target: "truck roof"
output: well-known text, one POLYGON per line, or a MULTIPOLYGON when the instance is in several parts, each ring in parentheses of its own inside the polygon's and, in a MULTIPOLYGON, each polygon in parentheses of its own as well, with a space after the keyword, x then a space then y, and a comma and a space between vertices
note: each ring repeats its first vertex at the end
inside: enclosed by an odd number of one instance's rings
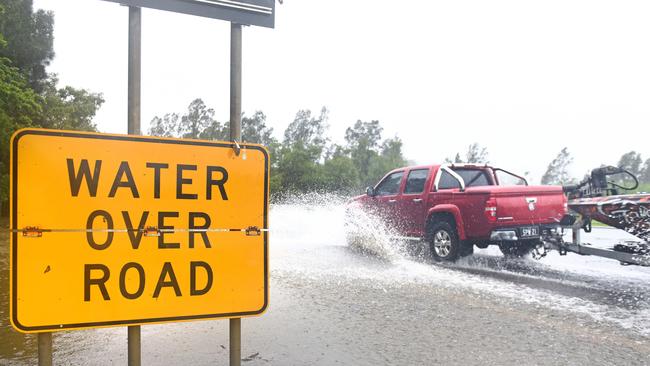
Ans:
POLYGON ((394 169, 388 173, 390 173, 398 171, 407 170, 423 169, 438 168, 441 166, 446 165, 452 168, 456 167, 459 168, 467 168, 486 169, 484 168, 494 169, 493 167, 486 164, 480 164, 458 163, 445 163, 441 164, 420 165, 406 166, 394 169))

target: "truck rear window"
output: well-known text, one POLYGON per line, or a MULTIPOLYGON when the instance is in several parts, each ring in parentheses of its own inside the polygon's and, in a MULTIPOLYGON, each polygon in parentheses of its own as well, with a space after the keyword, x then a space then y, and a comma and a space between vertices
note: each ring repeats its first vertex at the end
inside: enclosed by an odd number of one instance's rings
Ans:
POLYGON ((438 184, 438 189, 448 189, 461 188, 460 183, 450 174, 446 171, 442 170, 440 180, 438 184))
MULTIPOLYGON (((453 168, 451 169, 463 178, 466 187, 487 186, 493 185, 489 179, 485 171, 473 169, 453 168)), ((439 182, 439 189, 449 189, 460 188, 460 183, 455 178, 445 171, 443 171, 439 182)))
POLYGON ((452 168, 452 170, 462 177, 465 183, 465 187, 486 186, 492 185, 486 174, 484 170, 452 168))

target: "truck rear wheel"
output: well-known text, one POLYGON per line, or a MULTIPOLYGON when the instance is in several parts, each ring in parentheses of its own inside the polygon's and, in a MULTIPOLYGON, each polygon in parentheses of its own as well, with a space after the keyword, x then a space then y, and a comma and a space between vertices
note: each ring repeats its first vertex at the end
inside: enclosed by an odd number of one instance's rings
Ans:
POLYGON ((451 224, 445 221, 441 221, 439 222, 433 223, 428 231, 428 240, 430 247, 430 249, 433 259, 437 261, 455 261, 460 256, 461 252, 460 244, 461 244, 455 229, 451 225, 451 224))

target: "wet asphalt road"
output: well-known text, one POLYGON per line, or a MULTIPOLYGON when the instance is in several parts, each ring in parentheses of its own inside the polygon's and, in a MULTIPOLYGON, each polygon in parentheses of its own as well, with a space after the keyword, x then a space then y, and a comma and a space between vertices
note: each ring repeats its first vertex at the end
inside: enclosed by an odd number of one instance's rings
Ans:
MULTIPOLYGON (((342 212, 339 206, 284 205, 272 209, 271 269, 271 303, 268 311, 261 317, 244 319, 242 323, 244 365, 411 365, 434 364, 467 365, 650 365, 650 269, 619 266, 616 262, 587 257, 550 255, 538 263, 531 260, 506 261, 492 249, 477 251, 475 255, 452 265, 436 265, 424 259, 399 256, 378 257, 362 254, 346 246, 341 228, 342 212)), ((228 321, 205 321, 143 326, 143 365, 209 364, 228 364, 228 321)), ((55 364, 126 364, 126 328, 55 333, 55 364)), ((0 338, 0 364, 35 364, 35 337, 18 334, 7 325, 7 292, 6 241, 0 236, 0 292, 2 296, 0 338)), ((617 232, 602 230, 586 237, 596 242, 608 242, 618 237, 617 232)))

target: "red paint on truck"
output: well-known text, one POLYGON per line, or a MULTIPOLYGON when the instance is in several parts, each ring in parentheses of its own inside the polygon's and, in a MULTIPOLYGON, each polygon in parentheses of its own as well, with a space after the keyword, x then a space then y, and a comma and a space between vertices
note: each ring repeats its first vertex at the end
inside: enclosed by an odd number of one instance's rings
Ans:
POLYGON ((459 240, 483 245, 492 244, 503 244, 502 236, 496 241, 494 232, 511 231, 517 234, 516 242, 538 240, 544 229, 558 224, 567 213, 566 199, 561 186, 529 186, 524 179, 503 170, 487 166, 471 165, 430 165, 399 168, 390 172, 376 185, 368 190, 370 194, 354 197, 351 202, 377 214, 402 235, 415 238, 425 238, 433 221, 444 220, 454 227, 459 240), (526 185, 507 185, 499 180, 503 173, 521 180, 526 185), (539 235, 522 236, 523 232, 531 234, 531 227, 537 228, 539 235))

